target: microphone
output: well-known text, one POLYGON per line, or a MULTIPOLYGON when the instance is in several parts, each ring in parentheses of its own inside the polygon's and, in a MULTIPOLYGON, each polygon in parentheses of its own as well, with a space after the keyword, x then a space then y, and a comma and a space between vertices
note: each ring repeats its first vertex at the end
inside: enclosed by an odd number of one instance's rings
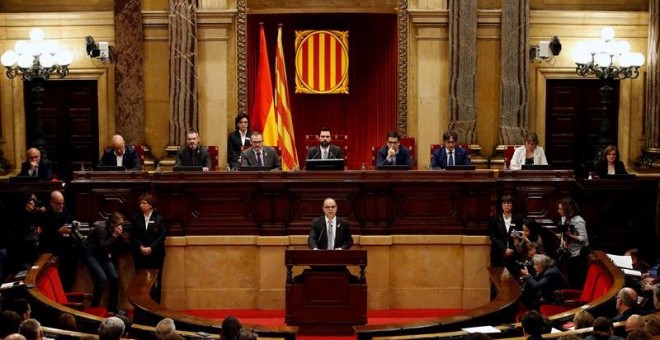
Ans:
POLYGON ((321 233, 319 235, 317 239, 317 248, 318 248, 320 241, 321 238, 325 229, 325 227, 322 227, 321 229, 321 233))
POLYGON ((321 151, 320 146, 318 150, 310 159, 317 159, 317 156, 319 156, 321 151))

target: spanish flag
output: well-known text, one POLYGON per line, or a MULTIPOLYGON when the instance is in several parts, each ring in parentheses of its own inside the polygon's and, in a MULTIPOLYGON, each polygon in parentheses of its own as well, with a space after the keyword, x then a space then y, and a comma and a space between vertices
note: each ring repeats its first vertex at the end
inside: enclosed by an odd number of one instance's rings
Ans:
POLYGON ((277 115, 278 144, 282 151, 282 171, 288 171, 299 169, 299 164, 295 141, 295 137, 292 120, 289 99, 288 83, 287 78, 282 43, 282 26, 281 23, 278 29, 276 55, 275 62, 276 66, 275 111, 277 115))
POLYGON ((276 116, 273 103, 273 91, 268 58, 267 47, 263 23, 260 23, 260 38, 259 59, 257 79, 254 104, 252 110, 252 116, 251 123, 253 131, 263 132, 264 145, 272 146, 276 146, 278 138, 276 116))

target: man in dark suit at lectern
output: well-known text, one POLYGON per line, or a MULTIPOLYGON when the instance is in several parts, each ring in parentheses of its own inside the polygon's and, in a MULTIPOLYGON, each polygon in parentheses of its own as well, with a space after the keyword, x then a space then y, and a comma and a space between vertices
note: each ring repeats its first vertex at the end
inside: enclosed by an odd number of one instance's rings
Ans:
POLYGON ((324 216, 316 218, 312 222, 312 227, 309 234, 308 241, 309 248, 315 250, 319 249, 338 250, 350 249, 353 245, 353 241, 348 221, 337 216, 337 206, 335 200, 331 198, 326 198, 323 203, 323 208, 324 216))

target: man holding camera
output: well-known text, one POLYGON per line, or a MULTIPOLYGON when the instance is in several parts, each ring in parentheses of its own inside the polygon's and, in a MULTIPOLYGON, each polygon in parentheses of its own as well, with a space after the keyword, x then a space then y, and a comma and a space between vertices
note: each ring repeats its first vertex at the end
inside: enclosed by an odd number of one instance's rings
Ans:
POLYGON ((65 200, 63 194, 59 191, 53 191, 50 196, 50 201, 42 220, 40 224, 41 230, 39 247, 41 253, 52 253, 59 258, 59 265, 58 269, 63 287, 65 291, 70 291, 75 276, 75 272, 78 250, 82 240, 82 236, 78 230, 79 222, 75 221, 73 217, 65 207, 65 200))

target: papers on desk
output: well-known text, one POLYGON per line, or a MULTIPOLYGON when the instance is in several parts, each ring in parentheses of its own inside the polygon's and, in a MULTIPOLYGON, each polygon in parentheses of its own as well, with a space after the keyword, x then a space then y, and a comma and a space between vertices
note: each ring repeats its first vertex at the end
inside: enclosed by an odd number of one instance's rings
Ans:
POLYGON ((474 327, 462 328, 462 330, 468 333, 480 333, 485 334, 500 333, 502 332, 498 329, 492 326, 480 326, 478 327, 474 327))
POLYGON ((19 285, 23 284, 23 281, 14 281, 10 282, 3 283, 0 285, 0 289, 5 289, 19 286, 19 285))
POLYGON ((641 279, 641 274, 643 274, 639 271, 630 269, 622 268, 621 269, 625 275, 637 277, 640 277, 641 279))
POLYGON ((631 256, 623 256, 610 254, 606 254, 613 262, 616 266, 622 268, 633 269, 632 260, 631 256))

